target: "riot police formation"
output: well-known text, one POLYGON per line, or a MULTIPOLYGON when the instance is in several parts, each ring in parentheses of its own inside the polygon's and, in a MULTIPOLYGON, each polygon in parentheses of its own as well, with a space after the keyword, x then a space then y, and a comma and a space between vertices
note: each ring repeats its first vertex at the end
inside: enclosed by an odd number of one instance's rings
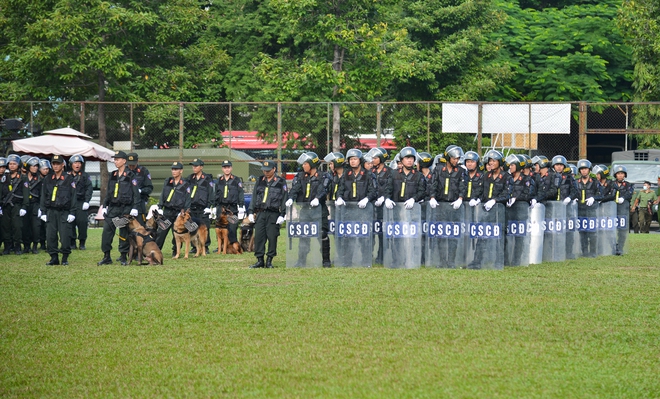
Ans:
MULTIPOLYGON (((287 208, 291 208, 294 202, 298 204, 305 204, 312 208, 320 207, 321 240, 322 267, 331 267, 330 250, 330 243, 328 235, 329 227, 328 217, 329 213, 326 203, 327 193, 331 188, 331 175, 317 171, 320 165, 320 161, 317 154, 313 152, 307 152, 300 155, 297 161, 303 170, 294 177, 291 188, 288 194, 288 198, 285 204, 287 208)), ((311 238, 307 237, 301 237, 299 243, 296 263, 293 267, 306 267, 308 262, 307 258, 310 250, 311 238)), ((307 219, 305 214, 313 215, 317 214, 304 207, 299 210, 300 214, 299 220, 303 221, 307 219)))
POLYGON ((23 220, 27 213, 29 206, 29 189, 26 176, 22 170, 22 162, 19 156, 15 154, 12 154, 7 157, 8 172, 2 175, 0 179, 2 193, 0 196, 2 199, 2 228, 4 236, 5 249, 3 254, 8 254, 12 251, 18 255, 23 254, 23 220))
POLYGON ((83 170, 83 166, 85 161, 82 155, 76 154, 69 159, 71 170, 70 174, 72 175, 76 186, 76 207, 74 212, 75 220, 72 224, 71 228, 72 232, 71 241, 72 250, 78 248, 81 250, 86 250, 86 245, 88 225, 88 211, 93 192, 93 188, 91 178, 88 173, 83 170), (79 248, 76 244, 76 239, 79 239, 79 248))
POLYGON ((112 244, 116 230, 119 228, 119 237, 118 247, 120 254, 119 262, 123 265, 127 265, 127 256, 129 249, 128 234, 128 230, 124 216, 129 215, 137 218, 140 199, 136 178, 132 171, 126 167, 127 155, 124 151, 116 151, 114 155, 114 163, 117 169, 111 173, 108 181, 107 194, 104 203, 103 213, 104 221, 101 248, 104 254, 103 259, 97 263, 99 266, 112 264, 110 253, 112 249, 112 244), (116 220, 119 225, 114 225, 116 220), (124 219, 123 222, 119 219, 124 219))
MULTIPOLYGON (((200 221, 205 224, 207 228, 206 247, 206 252, 210 253, 209 249, 210 241, 210 219, 213 212, 215 198, 213 175, 203 172, 204 164, 203 159, 195 158, 191 163, 194 172, 189 176, 187 180, 190 187, 190 213, 193 218, 200 221)), ((194 248, 195 251, 199 249, 194 248)))
MULTIPOLYGON (((238 241, 237 233, 239 220, 243 220, 246 211, 245 206, 245 198, 244 194, 243 183, 240 178, 233 175, 233 166, 231 161, 226 160, 221 163, 222 170, 222 174, 218 179, 215 191, 215 198, 216 214, 220 215, 223 208, 228 211, 233 215, 237 215, 237 219, 231 218, 228 222, 228 237, 230 244, 238 241)), ((216 250, 220 252, 220 247, 216 250)))
POLYGON ((250 268, 273 268, 272 260, 277 254, 277 238, 280 233, 280 225, 284 222, 286 211, 285 203, 287 195, 287 187, 285 179, 276 175, 276 162, 268 160, 262 163, 263 176, 258 179, 254 187, 248 211, 248 218, 251 223, 255 223, 254 232, 254 253, 257 260, 250 268), (266 252, 266 242, 268 242, 268 248, 266 252), (264 263, 264 255, 268 256, 264 263))
POLYGON ((68 265, 68 257, 71 252, 71 225, 75 220, 75 212, 77 199, 75 177, 64 171, 64 158, 59 155, 54 155, 51 160, 52 172, 43 179, 40 200, 40 219, 46 223, 47 243, 47 250, 51 258, 45 265, 60 265, 59 254, 62 253, 61 264, 68 265), (58 249, 58 235, 60 244, 58 249))
POLYGON ((146 221, 146 206, 150 196, 153 191, 153 184, 149 170, 144 166, 139 164, 139 157, 137 153, 127 153, 127 167, 134 173, 140 197, 140 201, 138 211, 138 219, 143 225, 146 221))
MULTIPOLYGON (((190 209, 191 201, 191 192, 190 184, 182 176, 183 164, 179 162, 173 162, 171 166, 172 177, 165 179, 159 202, 156 208, 159 213, 168 221, 167 226, 158 226, 156 242, 159 248, 162 249, 169 231, 170 231, 179 213, 183 210, 190 209)), ((171 240, 172 248, 172 256, 176 255, 176 242, 173 235, 171 240)))

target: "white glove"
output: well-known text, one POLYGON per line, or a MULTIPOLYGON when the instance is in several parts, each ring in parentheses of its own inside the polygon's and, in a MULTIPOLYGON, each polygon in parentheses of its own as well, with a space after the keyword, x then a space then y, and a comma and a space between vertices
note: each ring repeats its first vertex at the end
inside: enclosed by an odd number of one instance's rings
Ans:
POLYGON ((379 207, 383 204, 385 200, 384 196, 380 196, 382 197, 379 197, 376 201, 374 205, 377 207, 379 207))
POLYGON ((452 206, 454 210, 458 210, 461 207, 463 200, 459 198, 455 201, 451 203, 452 206))
POLYGON ((211 213, 209 215, 209 219, 211 219, 213 220, 217 218, 217 212, 215 207, 213 208, 211 208, 211 213))
POLYGON ((311 202, 310 200, 310 205, 311 207, 315 207, 319 205, 319 201, 318 198, 314 198, 311 202))
POLYGON ((362 209, 366 207, 369 201, 367 197, 364 198, 358 202, 358 207, 362 209))
POLYGON ((535 199, 531 199, 530 204, 530 208, 534 208, 536 206, 537 202, 537 200, 535 199))
POLYGON ((491 208, 495 205, 496 201, 493 199, 491 199, 484 204, 484 208, 486 211, 490 211, 491 208))
POLYGON ((343 199, 341 198, 337 198, 335 201, 335 206, 341 206, 345 205, 345 203, 343 199))
POLYGON ((585 202, 587 206, 591 206, 593 205, 595 201, 593 197, 588 197, 590 198, 587 198, 585 202))
POLYGON ((248 217, 249 222, 251 223, 255 223, 255 219, 253 214, 249 214, 248 217))
POLYGON ((396 205, 395 202, 390 199, 386 199, 385 201, 385 205, 387 209, 394 209, 392 208, 396 205))
POLYGON ((432 198, 429 200, 429 204, 431 208, 435 209, 437 207, 438 203, 436 199, 434 198, 432 198))
POLYGON ((242 207, 238 207, 238 217, 239 219, 243 219, 245 216, 245 208, 243 205, 242 207))
POLYGON ((131 216, 136 217, 138 216, 138 210, 136 209, 131 209, 130 214, 131 216))
POLYGON ((71 222, 75 221, 76 217, 73 215, 69 214, 67 217, 67 223, 73 223, 71 222))
POLYGON ((104 207, 101 212, 101 216, 104 217, 108 216, 107 215, 107 208, 104 207))
POLYGON ((618 204, 622 204, 624 202, 624 198, 621 197, 616 200, 616 201, 618 204))
POLYGON ((20 209, 19 212, 19 216, 22 217, 26 215, 27 211, 24 209, 20 209))
POLYGON ((138 190, 141 195, 142 190, 140 189, 138 189, 138 190))
POLYGON ((0 216, 4 215, 3 214, 2 208, 0 206, 0 216))
MULTIPOLYGON (((38 209, 38 215, 37 213, 38 218, 41 218, 42 214, 41 209, 38 209)), ((0 215, 2 214, 0 209, 0 215)))
POLYGON ((410 198, 404 202, 404 205, 405 209, 409 209, 408 210, 413 208, 415 202, 414 198, 410 198))
POLYGON ((88 202, 84 202, 82 206, 82 210, 88 210, 89 208, 89 204, 88 202))
POLYGON ((577 204, 578 200, 576 197, 573 201, 573 202, 577 204))
POLYGON ((293 199, 289 199, 285 202, 285 206, 287 207, 291 207, 293 203, 293 199))
POLYGON ((514 197, 512 198, 510 198, 507 203, 507 207, 511 207, 516 201, 516 198, 514 197))
POLYGON ((158 207, 156 208, 158 213, 161 215, 163 215, 163 210, 160 208, 158 207))
POLYGON ((277 225, 281 225, 285 220, 286 219, 282 216, 279 216, 276 222, 277 225))
POLYGON ((564 199, 563 202, 566 206, 567 205, 569 204, 571 200, 570 197, 568 197, 564 199))
POLYGON ((40 216, 40 218, 43 222, 47 222, 47 216, 48 215, 44 214, 40 216))
POLYGON ((205 213, 203 214, 210 214, 212 213, 212 209, 210 208, 205 208, 203 212, 205 213))
POLYGON ((482 201, 478 198, 476 199, 472 199, 469 201, 469 205, 472 207, 479 205, 481 202, 482 201))

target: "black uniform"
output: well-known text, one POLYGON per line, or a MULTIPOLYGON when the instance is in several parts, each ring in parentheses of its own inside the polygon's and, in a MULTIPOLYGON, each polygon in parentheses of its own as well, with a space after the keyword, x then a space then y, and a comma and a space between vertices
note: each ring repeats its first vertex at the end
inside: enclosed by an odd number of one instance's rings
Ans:
MULTIPOLYGON (((102 238, 101 250, 105 253, 109 253, 112 249, 112 242, 115 234, 116 228, 111 220, 116 217, 122 217, 129 214, 132 209, 138 209, 140 201, 139 193, 135 176, 126 166, 120 176, 118 169, 113 171, 109 178, 106 197, 104 203, 107 210, 105 217, 102 238)), ((118 248, 123 257, 129 252, 128 233, 128 227, 119 228, 119 241, 118 248)))
POLYGON ((566 198, 576 199, 578 196, 575 180, 571 172, 558 172, 554 171, 549 172, 549 186, 548 186, 545 198, 546 201, 562 201, 566 198))
POLYGON ((256 214, 254 231, 255 245, 255 257, 261 261, 266 253, 268 259, 267 266, 272 260, 277 254, 277 238, 280 233, 280 227, 276 222, 280 216, 284 217, 286 213, 285 203, 287 196, 287 187, 285 179, 279 176, 275 175, 269 182, 265 176, 258 178, 253 190, 252 197, 249 207, 248 214, 256 214), (265 251, 266 241, 268 241, 268 248, 267 252, 265 251))
MULTIPOLYGON (((403 167, 392 173, 392 194, 391 199, 395 202, 404 202, 412 198, 415 202, 419 202, 425 199, 427 194, 426 181, 422 173, 414 169, 412 169, 406 174, 403 167)), ((392 258, 392 264, 396 266, 405 263, 402 258, 406 256, 406 254, 393 248, 391 249, 392 258)))
POLYGON ((207 226, 207 235, 205 244, 207 252, 210 244, 210 214, 205 214, 204 209, 214 207, 214 195, 215 197, 213 177, 211 174, 203 173, 199 179, 196 174, 191 174, 187 180, 190 186, 191 193, 190 194, 191 199, 190 204, 190 213, 191 217, 198 219, 207 226))
MULTIPOLYGON (((597 218, 597 213, 598 201, 603 200, 602 188, 598 180, 589 177, 587 181, 583 182, 581 178, 577 180, 578 204, 578 216, 580 217, 597 218), (595 203, 591 206, 586 206, 586 200, 593 196, 595 203)), ((580 232, 580 241, 582 252, 582 256, 587 257, 597 257, 597 231, 584 231, 583 228, 580 232)))
POLYGON ((23 231, 23 219, 20 215, 21 210, 27 211, 29 204, 29 190, 26 176, 20 172, 13 174, 10 172, 2 176, 2 183, 0 186, 3 192, 1 196, 3 213, 2 224, 2 230, 4 231, 5 249, 4 253, 7 255, 12 248, 18 253, 22 253, 23 231))
MULTIPOLYGON (((243 184, 240 178, 235 177, 232 173, 227 180, 224 175, 219 178, 215 188, 215 203, 217 215, 221 215, 222 207, 237 215, 239 207, 243 208, 245 205, 243 184)), ((229 237, 229 242, 233 243, 238 241, 237 232, 238 223, 229 223, 228 230, 229 237)), ((221 251, 219 247, 217 251, 221 251)))
POLYGON ((464 201, 469 201, 475 199, 481 199, 483 192, 483 183, 484 173, 478 170, 474 172, 474 176, 470 176, 469 172, 465 174, 465 182, 466 188, 465 192, 464 201))
POLYGON ((517 178, 511 176, 511 193, 510 198, 516 198, 516 202, 529 202, 534 197, 532 192, 533 188, 533 182, 532 177, 525 175, 521 173, 517 178))
MULTIPOLYGON (((458 166, 450 170, 447 163, 440 167, 436 168, 431 178, 428 194, 429 199, 432 198, 439 202, 451 203, 456 201, 460 198, 465 199, 467 194, 466 175, 466 171, 462 168, 458 166)), ((425 263, 433 266, 455 268, 456 266, 456 254, 458 246, 458 240, 447 238, 440 238, 438 239, 433 239, 430 244, 430 250, 434 253, 438 253, 445 259, 431 259, 425 260, 425 263), (446 265, 442 264, 446 261, 446 265)), ((452 216, 457 215, 455 211, 452 215, 445 213, 445 221, 456 220, 452 216)))
POLYGON ((137 208, 139 213, 138 219, 143 225, 146 221, 146 206, 149 200, 149 197, 153 191, 153 184, 149 170, 145 167, 141 165, 137 165, 133 171, 136 180, 140 198, 139 208, 137 208))
POLYGON ((71 225, 67 220, 68 216, 74 214, 77 205, 76 192, 76 184, 72 175, 63 173, 58 177, 52 172, 42 179, 42 188, 40 202, 41 214, 47 216, 46 227, 47 233, 47 251, 51 255, 51 259, 56 259, 59 253, 63 254, 63 262, 65 262, 71 251, 70 241, 71 237, 71 225), (58 235, 59 233, 60 247, 58 251, 58 235))
MULTIPOLYGON (((387 199, 392 197, 392 180, 393 170, 385 165, 379 172, 375 167, 372 171, 376 178, 377 186, 377 198, 383 197, 387 199)), ((383 203, 379 206, 375 207, 374 233, 378 240, 378 250, 375 262, 378 264, 383 264, 384 243, 383 234, 383 203)))
POLYGON ((42 221, 39 217, 40 202, 43 178, 39 172, 36 175, 32 176, 28 173, 26 177, 28 183, 29 197, 29 203, 26 216, 25 217, 23 233, 23 241, 26 247, 26 252, 31 242, 33 246, 32 253, 38 253, 37 246, 41 238, 41 225, 42 221))
MULTIPOLYGON (((304 172, 300 172, 294 177, 288 198, 300 203, 310 203, 314 198, 318 199, 321 210, 321 243, 323 262, 323 266, 330 267, 330 247, 328 235, 329 226, 328 219, 329 214, 326 202, 327 192, 331 185, 331 175, 318 171, 311 175, 304 172)), ((306 259, 310 249, 310 238, 301 238, 298 250, 298 266, 306 266, 306 259)), ((301 211, 300 219, 304 219, 304 212, 301 211)))
POLYGON ((76 248, 76 239, 80 239, 80 246, 85 248, 85 243, 87 239, 88 221, 88 210, 83 210, 82 207, 84 203, 90 203, 93 193, 93 187, 91 178, 87 172, 82 171, 77 173, 72 170, 70 173, 76 184, 76 207, 73 214, 76 218, 72 224, 72 233, 71 240, 72 248, 76 248))
MULTIPOLYGON (((165 180, 159 203, 159 208, 163 209, 163 216, 173 224, 181 210, 190 209, 191 199, 191 192, 190 185, 186 180, 182 178, 175 184, 175 178, 171 177, 165 180)), ((168 233, 172 226, 165 230, 158 229, 156 241, 161 251, 168 233)), ((173 256, 176 254, 176 243, 174 237, 172 237, 173 256)))
MULTIPOLYGON (((629 216, 630 210, 630 204, 634 191, 634 185, 624 180, 621 182, 615 180, 610 183, 611 190, 614 195, 613 200, 617 202, 617 216, 619 220, 624 219, 629 216), (624 201, 622 204, 618 204, 618 199, 623 197, 624 201)), ((617 255, 622 255, 628 233, 629 226, 625 226, 625 228, 617 228, 617 245, 615 253, 617 255)))

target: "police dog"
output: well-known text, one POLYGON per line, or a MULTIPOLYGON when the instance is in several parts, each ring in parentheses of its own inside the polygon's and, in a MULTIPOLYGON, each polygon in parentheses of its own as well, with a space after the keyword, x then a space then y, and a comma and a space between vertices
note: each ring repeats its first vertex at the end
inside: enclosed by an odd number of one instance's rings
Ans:
MULTIPOLYGON (((242 222, 241 231, 241 246, 244 252, 254 252, 254 224, 249 221, 248 217, 245 217, 242 222)), ((256 211, 254 217, 256 218, 256 211)))
POLYGON ((186 244, 184 258, 188 260, 191 242, 196 249, 194 257, 198 257, 199 255, 206 256, 206 250, 205 246, 208 230, 205 224, 198 220, 193 220, 190 214, 189 210, 182 210, 176 219, 172 227, 173 232, 176 244, 176 253, 173 259, 178 259, 180 255, 182 242, 186 244), (189 221, 194 221, 198 226, 197 230, 191 231, 188 230, 185 225, 189 221))
POLYGON ((218 253, 227 254, 242 254, 243 250, 239 242, 229 243, 229 224, 228 217, 233 216, 233 212, 221 206, 221 212, 217 216, 215 223, 215 228, 218 247, 218 253))
POLYGON ((139 264, 143 264, 143 260, 147 261, 149 265, 163 265, 163 256, 161 251, 156 243, 152 234, 140 224, 138 220, 129 216, 129 222, 128 226, 129 236, 129 256, 128 261, 129 265, 136 257, 139 264))

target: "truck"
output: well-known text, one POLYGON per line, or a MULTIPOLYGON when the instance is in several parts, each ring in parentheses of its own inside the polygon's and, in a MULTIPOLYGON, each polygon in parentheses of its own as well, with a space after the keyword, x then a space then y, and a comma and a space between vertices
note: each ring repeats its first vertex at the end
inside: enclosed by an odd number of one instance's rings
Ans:
POLYGON ((649 181, 653 189, 657 189, 657 179, 660 174, 660 149, 645 149, 641 150, 620 151, 612 153, 612 161, 611 168, 617 165, 622 165, 626 167, 627 171, 627 180, 632 183, 639 189, 644 181, 649 181))

